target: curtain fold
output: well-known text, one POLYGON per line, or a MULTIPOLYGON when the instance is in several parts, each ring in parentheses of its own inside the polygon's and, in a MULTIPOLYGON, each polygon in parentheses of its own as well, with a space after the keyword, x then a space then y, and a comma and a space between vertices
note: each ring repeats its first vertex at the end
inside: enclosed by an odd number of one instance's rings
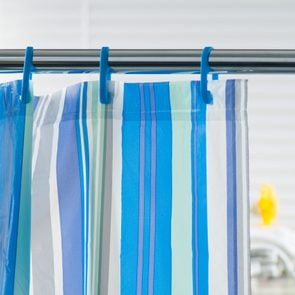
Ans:
POLYGON ((0 85, 0 136, 5 139, 0 142, 0 179, 1 249, 0 274, 3 279, 0 294, 57 294, 121 295, 140 294, 196 294, 209 295, 248 294, 248 166, 247 109, 246 81, 240 80, 209 81, 209 87, 214 99, 213 105, 206 104, 200 96, 200 81, 138 83, 111 82, 114 91, 110 105, 100 105, 97 81, 79 83, 51 94, 32 98, 30 104, 24 105, 19 102, 20 81, 0 85))

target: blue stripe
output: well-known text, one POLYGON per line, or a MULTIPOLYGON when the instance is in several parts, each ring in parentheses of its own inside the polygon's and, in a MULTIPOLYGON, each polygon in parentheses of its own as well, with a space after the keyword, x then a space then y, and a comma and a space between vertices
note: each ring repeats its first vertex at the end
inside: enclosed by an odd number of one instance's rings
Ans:
POLYGON ((86 122, 87 116, 87 87, 88 83, 86 82, 79 85, 82 89, 82 108, 80 111, 81 97, 80 95, 77 107, 80 113, 76 123, 77 137, 78 141, 77 144, 78 148, 79 166, 80 177, 81 197, 81 210, 82 224, 81 228, 82 240, 82 267, 83 271, 82 275, 83 279, 83 289, 85 293, 87 285, 87 270, 88 262, 87 264, 88 244, 88 214, 89 192, 89 148, 87 128, 86 122), (84 191, 84 177, 86 180, 86 191, 84 191), (80 128, 80 123, 82 123, 83 137, 80 128), (82 153, 82 144, 84 147, 84 156, 82 153), (83 156, 85 157, 85 163, 83 163, 83 156), (85 164, 85 170, 84 172, 83 164, 85 164))
POLYGON ((84 262, 83 260, 84 269, 87 273, 84 273, 84 290, 86 293, 88 274, 87 276, 88 264, 88 245, 89 239, 88 241, 89 223, 89 169, 89 144, 87 126, 87 96, 88 84, 89 83, 85 82, 82 85, 83 89, 82 116, 82 123, 84 138, 84 143, 83 141, 85 152, 85 169, 84 174, 85 172, 86 186, 86 191, 84 195, 85 200, 84 201, 86 208, 84 208, 85 215, 82 220, 84 220, 86 231, 83 236, 85 237, 85 240, 83 244, 84 248, 83 252, 85 253, 84 256, 84 262))
POLYGON ((226 83, 226 132, 227 154, 227 223, 227 243, 228 247, 227 251, 228 261, 228 289, 229 295, 236 295, 238 291, 237 274, 237 229, 236 196, 237 192, 236 175, 236 137, 235 114, 235 80, 228 80, 226 83))
POLYGON ((150 98, 148 84, 142 84, 144 91, 144 107, 145 107, 143 116, 145 121, 145 133, 140 135, 145 137, 145 154, 144 186, 144 238, 143 261, 143 275, 142 294, 148 294, 148 287, 149 265, 150 238, 150 213, 151 191, 151 185, 150 187, 151 179, 151 113, 150 98))
POLYGON ((25 114, 26 106, 20 102, 19 95, 21 91, 21 81, 6 83, 0 85, 0 134, 1 138, 0 145, 0 251, 1 255, 0 266, 0 275, 1 279, 0 290, 1 294, 13 295, 14 289, 14 283, 18 230, 21 187, 22 169, 23 151, 25 124, 25 114))
POLYGON ((136 294, 137 286, 137 268, 138 248, 137 244, 138 238, 138 219, 139 183, 139 160, 140 156, 139 152, 140 140, 140 96, 138 84, 124 84, 123 120, 122 127, 122 190, 121 223, 121 295, 125 295, 136 294))
POLYGON ((154 96, 155 110, 154 114, 156 121, 156 176, 155 183, 156 187, 155 202, 155 228, 154 273, 154 295, 171 294, 171 278, 172 274, 171 247, 171 228, 172 206, 172 133, 171 110, 169 92, 169 83, 154 83, 154 95, 153 93, 151 88, 151 99, 154 96))
POLYGON ((79 138, 77 138, 77 123, 79 119, 79 110, 80 84, 68 88, 66 94, 62 119, 59 128, 59 135, 57 161, 57 179, 59 202, 61 230, 63 259, 63 286, 65 295, 79 294, 83 294, 82 271, 82 254, 82 221, 81 210, 82 206, 81 201, 81 190, 79 168, 79 150, 78 146, 79 138))
POLYGON ((193 277, 193 294, 196 295, 198 290, 197 288, 198 264, 197 241, 197 221, 196 219, 197 215, 196 204, 197 206, 196 197, 196 173, 195 169, 196 165, 195 159, 196 159, 195 155, 196 151, 196 111, 195 113, 196 107, 196 99, 197 101, 196 87, 195 83, 191 83, 191 91, 192 103, 191 107, 192 111, 191 116, 192 123, 191 140, 191 157, 192 191, 192 253, 193 259, 192 263, 193 277))
POLYGON ((192 230, 193 264, 193 288, 194 294, 203 295, 208 295, 208 241, 207 218, 207 192, 206 159, 206 104, 201 96, 200 89, 200 83, 195 81, 191 83, 192 99, 192 134, 191 138, 192 150, 192 206, 193 210, 192 214, 193 218, 192 230))

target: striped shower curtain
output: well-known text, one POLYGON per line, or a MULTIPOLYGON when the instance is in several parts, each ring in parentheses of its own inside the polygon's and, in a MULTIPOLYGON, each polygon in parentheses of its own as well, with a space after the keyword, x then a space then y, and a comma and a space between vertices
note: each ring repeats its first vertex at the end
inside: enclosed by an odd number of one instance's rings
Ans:
POLYGON ((99 294, 104 295, 183 295, 196 294, 225 295, 248 294, 248 156, 246 98, 246 81, 240 80, 210 81, 209 87, 214 99, 214 104, 206 104, 200 94, 199 81, 148 83, 133 83, 113 82, 113 96, 110 105, 99 104, 98 81, 80 83, 51 94, 32 98, 26 106, 19 99, 21 81, 0 84, 0 294, 61 295, 99 294))

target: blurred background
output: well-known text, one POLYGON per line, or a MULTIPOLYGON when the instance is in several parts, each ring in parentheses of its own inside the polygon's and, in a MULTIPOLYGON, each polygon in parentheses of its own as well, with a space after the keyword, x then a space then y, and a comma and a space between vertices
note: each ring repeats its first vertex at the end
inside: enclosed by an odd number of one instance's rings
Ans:
MULTIPOLYGON (((209 45, 219 49, 295 49, 295 1, 264 0, 232 1, 208 0, 204 1, 182 0, 139 0, 109 1, 79 0, 0 0, 0 49, 24 48, 29 45, 39 48, 87 48, 98 49, 104 45, 114 48, 193 48, 200 49, 209 45)), ((248 79, 250 160, 250 185, 252 280, 253 294, 295 294, 295 235, 293 231, 295 226, 295 75, 256 75, 242 76, 235 77, 248 79)), ((56 89, 81 78, 76 76, 63 79, 51 77, 50 82, 42 77, 34 75, 36 94, 47 93, 49 88, 56 89)), ((0 81, 12 78, 1 74, 0 81)))

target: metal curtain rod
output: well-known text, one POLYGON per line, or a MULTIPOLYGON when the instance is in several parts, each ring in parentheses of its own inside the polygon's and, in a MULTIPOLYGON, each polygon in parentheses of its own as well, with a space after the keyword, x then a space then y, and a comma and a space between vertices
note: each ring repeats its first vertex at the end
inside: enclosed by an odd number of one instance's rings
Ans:
MULTIPOLYGON (((246 49, 217 49, 211 52, 209 60, 209 64, 213 71, 228 73, 295 73, 295 50, 246 49)), ((138 71, 161 70, 192 71, 199 70, 202 50, 192 49, 111 49, 109 53, 109 65, 116 71, 138 71)), ((77 71, 92 72, 97 72, 99 69, 99 50, 89 49, 35 49, 34 52, 33 64, 36 72, 73 72, 77 71)), ((0 49, 0 72, 9 72, 22 71, 25 50, 21 49, 0 49)))

